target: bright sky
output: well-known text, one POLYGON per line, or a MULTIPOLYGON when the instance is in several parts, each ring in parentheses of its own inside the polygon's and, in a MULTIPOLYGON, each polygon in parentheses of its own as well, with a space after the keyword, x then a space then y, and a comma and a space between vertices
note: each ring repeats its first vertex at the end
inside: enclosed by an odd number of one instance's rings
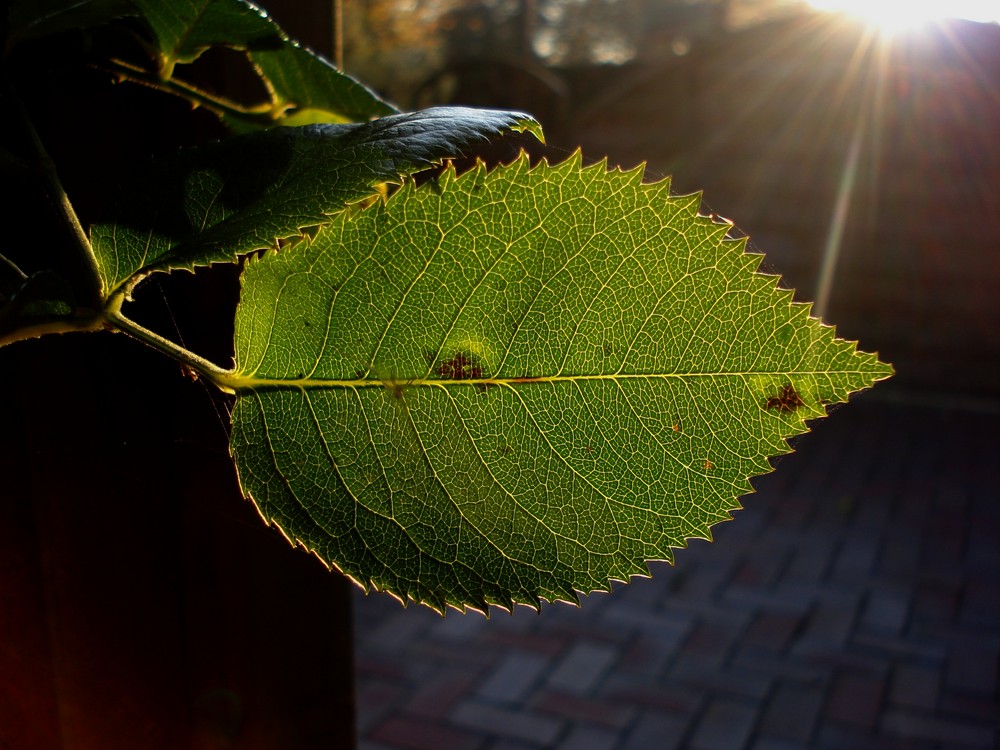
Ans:
POLYGON ((948 18, 962 18, 984 22, 1000 22, 1000 0, 875 0, 808 0, 808 4, 819 10, 845 13, 863 19, 884 32, 897 32, 922 26, 927 23, 948 18))

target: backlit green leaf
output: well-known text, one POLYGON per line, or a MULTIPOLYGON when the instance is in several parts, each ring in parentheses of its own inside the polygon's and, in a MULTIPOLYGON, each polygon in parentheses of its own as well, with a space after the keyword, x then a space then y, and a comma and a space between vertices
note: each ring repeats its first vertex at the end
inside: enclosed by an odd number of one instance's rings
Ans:
POLYGON ((160 163, 125 190, 114 221, 94 226, 90 233, 106 298, 130 287, 150 272, 179 269, 235 260, 239 255, 274 246, 277 240, 298 236, 303 229, 322 225, 348 205, 373 195, 375 187, 454 156, 504 131, 528 131, 541 136, 537 122, 523 113, 462 108, 434 108, 364 123, 280 128, 240 136, 184 151, 160 163))
POLYGON ((836 337, 771 277, 755 272, 761 257, 744 253, 744 242, 726 239, 729 226, 698 216, 698 196, 670 197, 667 182, 641 184, 641 170, 608 173, 603 164, 581 170, 578 155, 560 166, 529 169, 526 158, 487 174, 482 168, 458 178, 448 172, 433 189, 406 187, 386 202, 335 220, 307 244, 248 262, 237 316, 232 447, 242 487, 270 524, 362 584, 438 608, 568 599, 647 571, 645 561, 665 558, 740 507, 738 497, 752 490, 749 477, 770 471, 769 458, 788 451, 787 441, 833 404, 891 374, 891 368, 836 337))
MULTIPOLYGON (((250 50, 248 56, 255 69, 265 83, 270 97, 269 114, 276 124, 301 125, 323 122, 361 122, 374 118, 393 114, 397 109, 380 99, 370 90, 334 67, 331 62, 290 40, 278 49, 264 48, 250 50)), ((227 115, 223 118, 233 129, 242 130, 260 125, 256 120, 227 115)))

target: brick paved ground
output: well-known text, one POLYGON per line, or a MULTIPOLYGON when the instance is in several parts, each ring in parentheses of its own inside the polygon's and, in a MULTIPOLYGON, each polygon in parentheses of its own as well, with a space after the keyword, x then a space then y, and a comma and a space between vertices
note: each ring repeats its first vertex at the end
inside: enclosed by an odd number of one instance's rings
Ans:
POLYGON ((677 568, 655 564, 652 579, 639 579, 609 595, 592 595, 580 609, 563 604, 484 617, 452 613, 444 618, 422 608, 403 609, 387 596, 356 597, 358 723, 362 750, 526 750, 533 748, 604 750, 859 748, 995 748, 1000 737, 997 683, 1000 651, 1000 477, 996 404, 925 404, 882 387, 822 421, 758 488, 734 521, 717 527, 716 544, 697 542, 678 554, 677 568))

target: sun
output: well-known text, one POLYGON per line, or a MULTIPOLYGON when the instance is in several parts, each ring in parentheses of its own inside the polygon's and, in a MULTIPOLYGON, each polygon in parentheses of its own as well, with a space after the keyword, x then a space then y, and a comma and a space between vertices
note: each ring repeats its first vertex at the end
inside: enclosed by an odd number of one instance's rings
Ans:
POLYGON ((889 2, 885 0, 808 0, 808 4, 817 10, 840 13, 860 19, 882 34, 895 35, 924 27, 934 22, 949 18, 961 18, 983 22, 1000 22, 1000 4, 995 0, 912 0, 908 2, 889 2))

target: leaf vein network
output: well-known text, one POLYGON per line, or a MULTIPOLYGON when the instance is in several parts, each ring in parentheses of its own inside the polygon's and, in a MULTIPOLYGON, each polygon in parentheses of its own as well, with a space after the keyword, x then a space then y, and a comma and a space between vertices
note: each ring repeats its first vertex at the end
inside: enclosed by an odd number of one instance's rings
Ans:
MULTIPOLYGON (((572 333, 568 338, 561 361, 557 367, 557 373, 563 373, 566 363, 573 349, 573 345, 583 323, 601 295, 608 288, 610 279, 614 278, 629 259, 635 257, 635 251, 628 254, 619 254, 619 262, 615 269, 602 281, 599 290, 588 299, 581 314, 577 316, 576 325, 572 333)), ((580 250, 575 257, 581 256, 583 251, 599 236, 596 232, 580 250)), ((591 266, 590 271, 591 276, 596 276, 591 266)))
POLYGON ((370 360, 373 364, 377 358, 382 346, 400 311, 406 303, 411 292, 418 282, 423 278, 432 262, 437 256, 443 245, 444 236, 442 234, 435 245, 433 250, 426 259, 423 266, 413 277, 401 296, 388 320, 383 328, 381 337, 375 344, 370 360))
MULTIPOLYGON (((576 545, 591 554, 595 554, 582 542, 555 530, 527 508, 498 480, 490 469, 487 461, 480 451, 476 442, 469 430, 459 408, 450 392, 443 386, 439 386, 444 390, 458 418, 467 437, 483 467, 497 487, 520 509, 529 517, 535 521, 555 538, 559 538, 576 545)), ((546 443, 555 455, 559 456, 561 462, 569 468, 571 472, 591 487, 599 496, 605 496, 585 478, 581 475, 569 464, 563 458, 546 438, 546 443)), ((528 408, 522 401, 522 405, 534 423, 535 421, 528 408)), ((514 559, 511 555, 498 549, 507 557, 514 559)), ((517 561, 525 564, 529 564, 521 559, 517 561)), ((486 537, 477 527, 477 532, 486 537)), ((545 436, 539 427, 539 433, 545 436)))
MULTIPOLYGON (((580 381, 575 379, 570 381, 577 390, 581 400, 596 429, 598 430, 606 446, 610 447, 613 454, 620 461, 620 465, 627 466, 628 464, 627 460, 616 448, 616 442, 610 439, 605 432, 604 425, 593 413, 593 405, 586 397, 580 385, 580 381)), ((613 501, 621 507, 626 507, 644 511, 649 510, 639 506, 633 505, 617 499, 613 501)), ((632 475, 637 481, 639 478, 633 471, 632 475)), ((610 503, 612 499, 604 496, 610 503)))
MULTIPOLYGON (((506 558, 534 568, 539 571, 537 567, 526 561, 516 558, 509 552, 504 550, 487 534, 480 529, 463 513, 461 505, 455 498, 437 470, 431 462, 430 456, 415 422, 410 415, 410 422, 419 445, 421 455, 435 481, 463 521, 478 534, 479 538, 483 540, 506 558)), ((520 503, 498 482, 483 462, 488 473, 500 489, 520 508, 520 503)), ((528 511, 524 509, 526 513, 554 535, 559 536, 550 529, 528 511)), ((459 413, 460 420, 467 435, 468 431, 459 413)), ((483 459, 477 448, 477 454, 482 462, 483 459)), ((474 446, 475 442, 469 436, 474 446)))
MULTIPOLYGON (((366 409, 356 389, 352 389, 358 401, 358 407, 365 420, 370 445, 380 467, 389 496, 390 513, 388 516, 360 502, 340 473, 335 461, 328 449, 325 435, 317 420, 316 426, 326 453, 339 478, 350 496, 355 502, 357 507, 363 507, 372 514, 386 519, 398 528, 422 554, 430 554, 413 536, 410 530, 396 518, 395 501, 395 494, 385 469, 385 464, 378 450, 377 444, 372 433, 370 419, 366 409)), ((391 569, 393 560, 382 560, 365 539, 366 548, 385 565, 387 569, 391 569)), ((362 531, 355 526, 355 530, 359 536, 363 537, 362 531)))
MULTIPOLYGON (((320 365, 327 350, 334 317, 333 312, 338 300, 340 291, 354 276, 360 263, 355 263, 347 276, 342 279, 338 285, 327 282, 322 273, 314 273, 315 264, 311 264, 307 270, 308 275, 318 283, 324 284, 332 293, 326 312, 323 339, 318 347, 313 365, 308 374, 309 379, 313 376, 320 365)), ((316 260, 325 259, 325 253, 316 260)))
MULTIPOLYGON (((502 383, 513 393, 540 436, 544 441, 553 455, 568 469, 570 473, 591 489, 607 503, 618 501, 608 496, 591 482, 588 478, 579 472, 556 448, 549 439, 545 431, 538 422, 529 406, 524 401, 520 394, 508 383, 502 383)), ((569 540, 575 542, 591 553, 586 546, 576 540, 569 540)), ((618 518, 612 518, 613 523, 618 527, 618 518)))
MULTIPOLYGON (((304 508, 290 482, 278 463, 277 456, 271 436, 271 429, 268 424, 267 415, 263 402, 258 393, 253 394, 256 399, 268 446, 267 452, 271 459, 276 474, 290 497, 294 499, 298 506, 304 508)), ((292 532, 291 528, 285 529, 278 518, 271 516, 268 520, 281 528, 286 535, 291 536, 292 532)), ((309 549, 305 542, 299 538, 294 540, 309 549)))
POLYGON ((279 319, 277 312, 280 301, 284 293, 293 274, 288 274, 283 277, 280 285, 273 297, 269 318, 271 322, 267 329, 267 337, 260 351, 260 355, 256 365, 251 371, 254 374, 258 373, 263 366, 264 361, 270 349, 275 328, 275 324, 279 319))
MULTIPOLYGON (((621 384, 618 378, 612 378, 621 392, 624 401, 628 406, 633 415, 643 431, 647 433, 660 449, 666 455, 680 467, 685 470, 703 476, 707 479, 713 478, 706 474, 702 474, 684 463, 670 452, 655 433, 647 426, 642 418, 636 411, 631 401, 621 388, 621 384)), ((660 379, 666 383, 667 379, 659 375, 650 376, 650 377, 660 379)), ((738 486, 730 480, 726 480, 726 483, 734 487, 738 486)), ((699 420, 702 424, 707 422, 699 413, 699 420)), ((684 378, 679 378, 680 382, 687 388, 684 378)), ((714 435, 714 431, 709 428, 710 432, 714 435)), ((715 494, 720 495, 716 490, 715 494)))
MULTIPOLYGON (((457 305, 454 313, 451 317, 451 321, 444 331, 436 347, 433 360, 437 362, 442 356, 445 345, 475 294, 481 289, 486 280, 495 270, 501 262, 510 254, 511 244, 507 242, 504 250, 498 254, 495 260, 472 286, 462 302, 457 305)), ((429 362, 428 368, 433 367, 433 362, 429 362)))
MULTIPOLYGON (((687 272, 678 276, 671 285, 664 289, 663 293, 657 298, 651 307, 648 314, 637 328, 635 334, 627 346, 623 355, 621 365, 614 375, 621 375, 630 354, 634 352, 637 343, 640 337, 644 334, 646 327, 655 316, 662 313, 661 306, 664 300, 677 289, 678 285, 687 277, 687 272)), ((679 357, 678 362, 681 361, 679 357)))

